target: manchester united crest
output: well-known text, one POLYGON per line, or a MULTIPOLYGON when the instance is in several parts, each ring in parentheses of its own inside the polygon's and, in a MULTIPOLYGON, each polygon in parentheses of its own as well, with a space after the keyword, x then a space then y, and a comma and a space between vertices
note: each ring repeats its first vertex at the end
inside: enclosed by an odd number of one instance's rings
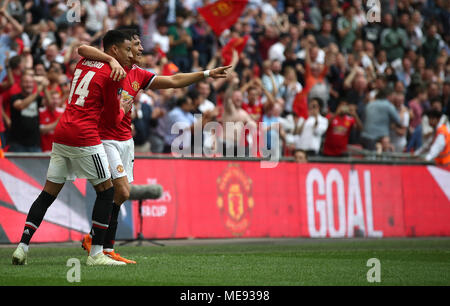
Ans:
POLYGON ((213 15, 219 17, 224 17, 230 15, 233 10, 233 2, 231 1, 221 1, 214 4, 211 8, 213 15))
POLYGON ((230 164, 217 180, 218 192, 217 205, 221 212, 225 226, 236 236, 240 236, 244 234, 248 227, 250 222, 251 212, 254 206, 254 201, 252 195, 252 181, 241 169, 238 164, 230 164))
POLYGON ((137 81, 133 81, 131 85, 134 91, 138 91, 140 89, 140 85, 137 81))

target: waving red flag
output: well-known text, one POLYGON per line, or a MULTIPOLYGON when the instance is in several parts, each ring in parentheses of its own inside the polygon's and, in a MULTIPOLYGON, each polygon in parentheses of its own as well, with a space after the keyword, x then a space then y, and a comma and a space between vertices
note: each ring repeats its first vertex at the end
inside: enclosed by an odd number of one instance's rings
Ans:
POLYGON ((248 0, 219 0, 215 2, 200 8, 198 8, 198 12, 202 15, 215 33, 218 37, 226 29, 232 26, 238 19, 240 17, 248 2, 248 0))
POLYGON ((222 48, 222 52, 223 65, 228 65, 231 63, 233 55, 233 50, 235 50, 239 53, 237 54, 240 55, 244 49, 247 42, 249 38, 249 35, 245 35, 244 37, 239 37, 230 39, 230 41, 222 48))

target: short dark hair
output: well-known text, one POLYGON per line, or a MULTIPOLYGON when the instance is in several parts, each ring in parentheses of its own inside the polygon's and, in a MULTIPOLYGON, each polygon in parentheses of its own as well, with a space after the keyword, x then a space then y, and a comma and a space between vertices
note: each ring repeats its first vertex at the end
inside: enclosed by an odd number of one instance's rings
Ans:
POLYGON ((103 47, 105 51, 109 50, 113 45, 117 45, 121 44, 126 40, 130 40, 131 42, 131 37, 127 34, 122 31, 118 30, 110 30, 104 35, 103 40, 103 47))
POLYGON ((18 55, 11 57, 9 60, 9 64, 10 68, 14 70, 14 69, 18 68, 20 64, 22 59, 20 55, 18 55))
POLYGON ((337 103, 337 107, 338 106, 344 103, 349 104, 349 102, 347 98, 343 97, 339 98, 339 99, 337 103))
POLYGON ((436 110, 432 109, 433 110, 430 110, 426 113, 428 118, 430 119, 434 118, 435 119, 440 119, 442 115, 442 113, 436 110))
POLYGON ((123 29, 119 31, 123 32, 131 38, 134 39, 136 38, 139 39, 139 34, 137 30, 136 29, 128 28, 127 29, 123 29))
POLYGON ((178 17, 187 18, 189 14, 187 10, 183 8, 177 8, 176 13, 176 17, 178 17))
POLYGON ((441 104, 441 106, 443 106, 443 102, 440 97, 435 97, 431 99, 430 104, 433 104, 437 102, 441 104))
POLYGON ((316 100, 319 105, 319 108, 322 109, 324 105, 324 103, 322 99, 318 97, 311 97, 309 103, 308 103, 309 105, 312 101, 316 100))
POLYGON ((188 98, 189 98, 191 97, 183 96, 179 98, 176 101, 176 106, 181 107, 188 102, 188 98))
POLYGON ((376 99, 386 99, 389 95, 393 93, 393 90, 391 88, 387 87, 385 88, 380 89, 376 96, 376 99))
POLYGON ((199 96, 198 90, 194 89, 190 90, 188 93, 188 97, 192 99, 192 101, 195 101, 199 96))

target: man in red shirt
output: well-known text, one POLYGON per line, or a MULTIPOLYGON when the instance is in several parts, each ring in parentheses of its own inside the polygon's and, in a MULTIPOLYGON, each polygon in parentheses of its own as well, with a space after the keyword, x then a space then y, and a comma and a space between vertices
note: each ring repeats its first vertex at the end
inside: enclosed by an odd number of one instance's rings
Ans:
MULTIPOLYGON (((121 123, 114 128, 108 127, 102 117, 99 124, 100 135, 106 152, 111 169, 114 188, 114 204, 113 209, 104 246, 105 254, 116 260, 128 263, 136 263, 123 257, 114 252, 114 243, 121 204, 128 200, 130 191, 130 184, 133 180, 134 145, 131 128, 131 112, 126 114, 121 123)), ((129 66, 122 73, 127 75, 124 81, 124 85, 122 93, 122 98, 126 100, 133 100, 139 90, 177 88, 185 87, 202 80, 209 76, 213 78, 226 78, 226 70, 232 66, 220 67, 208 71, 204 71, 189 73, 181 73, 170 76, 158 76, 137 66, 142 59, 143 48, 139 36, 134 32, 125 31, 132 37, 132 51, 133 57, 129 66)), ((93 47, 83 45, 78 48, 79 54, 87 58, 94 60, 98 60, 111 62, 111 56, 93 47)), ((91 246, 91 236, 88 234, 83 237, 82 245, 88 252, 91 246)), ((118 67, 117 63, 112 67, 118 67)))
POLYGON ((262 119, 263 111, 263 107, 262 98, 259 94, 259 92, 257 88, 252 86, 247 89, 247 100, 246 102, 242 104, 242 108, 257 122, 260 122, 262 119))
MULTIPOLYGON (((17 55, 7 60, 6 65, 7 72, 7 76, 0 85, 0 91, 2 106, 3 110, 2 110, 0 119, 4 120, 6 124, 4 131, 10 129, 11 123, 11 116, 10 101, 11 97, 20 93, 21 91, 21 80, 24 69, 24 62, 21 57, 17 55)), ((2 144, 6 146, 6 143, 2 144)))
MULTIPOLYGON (((66 109, 55 129, 54 142, 45 185, 43 190, 31 207, 27 217, 21 241, 13 254, 12 263, 16 265, 26 264, 28 248, 31 238, 41 223, 48 208, 54 201, 67 180, 72 180, 76 177, 88 179, 93 186, 97 193, 92 215, 93 232, 92 245, 87 261, 87 265, 122 265, 126 263, 113 260, 103 253, 103 244, 111 213, 114 191, 107 157, 101 141, 98 125, 101 116, 105 118, 105 122, 112 127, 118 125, 122 120, 124 116, 131 108, 131 102, 123 103, 120 98, 123 84, 114 80, 110 77, 112 70, 108 63, 82 59, 78 62, 74 75, 66 109)), ((124 33, 116 30, 111 30, 106 33, 103 39, 103 44, 106 52, 113 57, 123 66, 128 66, 132 57, 130 37, 124 33)))
POLYGON ((44 102, 44 107, 39 109, 39 125, 41 137, 41 148, 42 152, 51 152, 54 140, 54 131, 59 120, 65 109, 58 106, 61 104, 61 94, 57 91, 50 91, 49 96, 49 101, 44 102))
POLYGON ((328 131, 327 129, 323 150, 323 154, 327 156, 342 156, 347 151, 347 147, 351 130, 354 126, 358 129, 362 129, 362 124, 356 112, 356 107, 349 107, 347 100, 341 100, 339 103, 335 114, 331 114, 327 116, 329 120, 328 131))

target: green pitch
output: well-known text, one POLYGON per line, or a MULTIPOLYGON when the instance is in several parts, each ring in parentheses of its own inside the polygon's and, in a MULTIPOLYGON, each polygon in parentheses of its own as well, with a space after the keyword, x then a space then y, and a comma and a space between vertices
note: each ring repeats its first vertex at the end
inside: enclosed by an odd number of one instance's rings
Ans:
POLYGON ((0 285, 135 285, 180 286, 198 285, 217 286, 286 286, 321 285, 450 285, 450 238, 437 238, 435 239, 388 239, 376 240, 368 239, 346 240, 280 239, 257 240, 207 241, 169 241, 162 247, 153 245, 117 247, 117 251, 126 257, 136 260, 139 264, 120 267, 86 267, 86 255, 77 243, 70 247, 61 247, 31 246, 27 266, 11 266, 12 247, 0 247, 0 285), (80 283, 68 283, 67 275, 74 266, 66 266, 70 257, 80 260, 80 283), (367 279, 368 271, 376 266, 366 264, 370 258, 377 258, 379 262, 379 282, 370 283, 367 279))

